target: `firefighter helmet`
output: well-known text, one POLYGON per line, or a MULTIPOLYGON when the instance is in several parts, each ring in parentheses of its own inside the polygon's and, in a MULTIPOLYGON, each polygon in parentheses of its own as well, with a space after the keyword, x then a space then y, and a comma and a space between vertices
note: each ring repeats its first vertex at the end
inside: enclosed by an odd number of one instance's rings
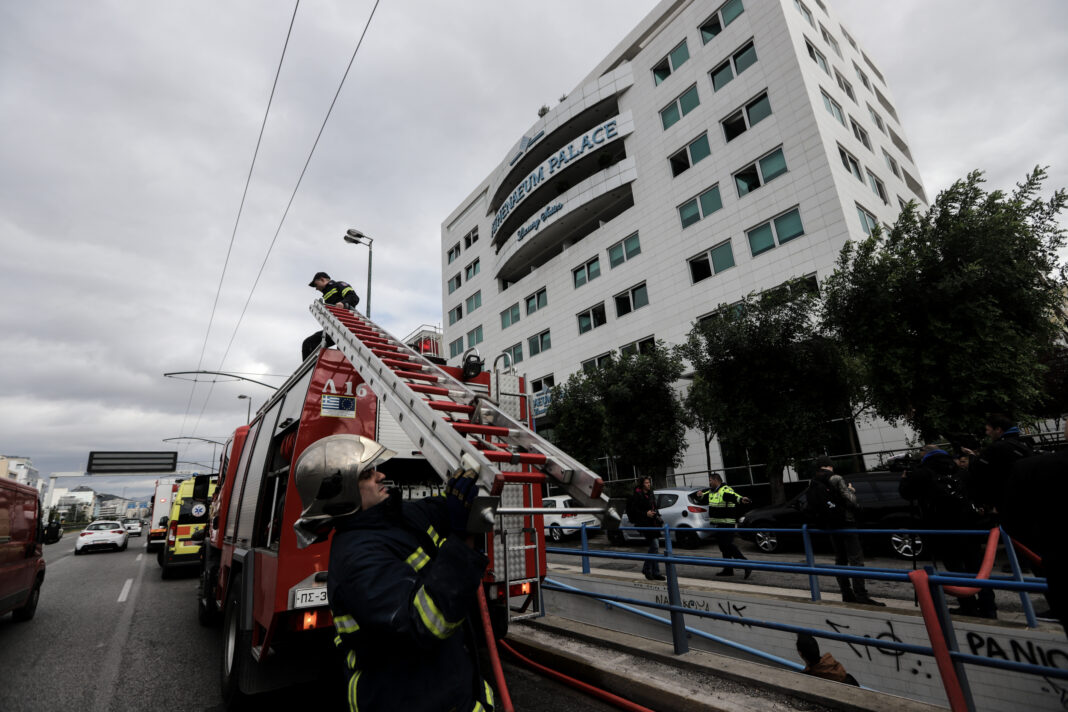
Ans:
POLYGON ((322 523, 330 519, 354 513, 361 508, 359 481, 362 473, 371 471, 375 465, 397 454, 368 437, 346 434, 339 434, 322 438, 306 448, 296 461, 294 481, 302 504, 301 521, 307 524, 322 523))

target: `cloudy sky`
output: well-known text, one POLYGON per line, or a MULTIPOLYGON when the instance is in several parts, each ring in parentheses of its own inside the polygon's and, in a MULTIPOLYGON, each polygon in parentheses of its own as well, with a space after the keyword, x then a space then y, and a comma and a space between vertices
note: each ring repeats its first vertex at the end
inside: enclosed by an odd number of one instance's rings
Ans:
MULTIPOLYGON (((214 452, 210 442, 161 440, 185 435, 220 441, 246 418, 247 394, 258 408, 269 390, 247 382, 197 383, 162 377, 170 371, 223 370, 278 385, 299 363, 299 342, 317 328, 306 307, 317 294, 305 285, 321 269, 364 290, 367 250, 342 243, 342 233, 353 226, 375 238, 373 316, 400 336, 440 319, 440 224, 536 119, 537 108, 570 91, 655 4, 649 0, 544 0, 537 2, 385 0, 380 4, 285 222, 282 216, 374 1, 304 1, 298 10, 240 224, 236 216, 294 5, 282 1, 172 2, 121 0, 0 1, 0 267, 5 290, 0 315, 0 454, 29 456, 44 475, 83 470, 89 451, 178 449, 181 461, 208 464, 214 452)), ((995 0, 827 0, 886 76, 929 196, 973 168, 985 169, 991 186, 1009 188, 1036 164, 1051 164, 1051 185, 1068 186, 1068 134, 1065 130, 1068 4, 1062 0, 1021 0, 1011 6, 995 0)), ((61 487, 88 483, 99 491, 146 494, 148 483, 96 478, 60 480, 61 487)))

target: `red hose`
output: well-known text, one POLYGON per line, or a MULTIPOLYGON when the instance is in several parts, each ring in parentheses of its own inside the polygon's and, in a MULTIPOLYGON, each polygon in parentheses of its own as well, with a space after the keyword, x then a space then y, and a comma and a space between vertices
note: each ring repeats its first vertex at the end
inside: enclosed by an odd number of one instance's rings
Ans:
MULTIPOLYGON (((993 567, 996 556, 999 537, 999 529, 995 527, 991 529, 989 533, 984 558, 980 570, 976 576, 977 579, 988 579, 993 567)), ((965 598, 977 594, 981 589, 977 587, 960 587, 945 585, 944 591, 953 596, 960 598, 965 598)))
POLYGON ((968 712, 968 706, 947 645, 935 608, 928 584, 928 576, 925 570, 913 570, 908 575, 913 584, 925 623, 933 652, 952 712, 968 712))
POLYGON ((477 586, 478 601, 491 664, 495 680, 501 700, 501 706, 505 712, 514 712, 514 708, 509 694, 501 665, 497 647, 494 640, 492 625, 488 609, 488 605, 483 586, 477 586))
POLYGON ((1038 565, 1042 565, 1042 557, 1015 539, 1010 537, 1015 550, 1022 553, 1038 565))
POLYGON ((498 644, 521 662, 543 674, 553 678, 585 693, 598 698, 629 712, 656 712, 648 708, 637 704, 618 696, 558 672, 531 660, 518 652, 502 639, 498 644))

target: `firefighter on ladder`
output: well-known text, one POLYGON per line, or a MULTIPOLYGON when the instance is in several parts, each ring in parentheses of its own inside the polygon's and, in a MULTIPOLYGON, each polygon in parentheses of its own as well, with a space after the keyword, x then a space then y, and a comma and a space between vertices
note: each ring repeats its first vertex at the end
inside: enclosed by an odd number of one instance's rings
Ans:
MULTIPOLYGON (((320 271, 316 273, 313 279, 308 286, 316 289, 321 292, 323 301, 328 305, 342 304, 349 309, 355 309, 360 300, 354 289, 346 282, 332 280, 328 274, 320 271)), ((302 347, 302 361, 318 348, 323 341, 324 333, 319 331, 304 340, 302 347)), ((326 336, 326 347, 333 346, 333 340, 328 336, 326 336)))
POLYGON ((308 447, 296 463, 295 483, 304 509, 295 527, 300 547, 322 540, 334 529, 329 562, 328 597, 338 635, 335 640, 349 669, 347 698, 351 710, 493 712, 493 692, 478 670, 474 637, 465 635, 467 612, 473 608, 488 558, 466 544, 466 523, 477 488, 473 471, 458 471, 447 483, 445 495, 414 502, 402 501, 399 491, 385 488, 383 474, 374 467, 395 454, 367 437, 335 434, 308 447))

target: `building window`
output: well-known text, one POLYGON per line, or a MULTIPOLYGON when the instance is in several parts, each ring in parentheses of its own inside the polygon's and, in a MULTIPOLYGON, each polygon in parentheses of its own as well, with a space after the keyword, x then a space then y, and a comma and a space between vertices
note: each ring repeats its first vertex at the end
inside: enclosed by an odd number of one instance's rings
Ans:
POLYGON ((839 145, 838 147, 842 163, 860 182, 864 183, 864 177, 861 171, 859 163, 855 157, 839 145))
POLYGON ((871 91, 872 89, 870 82, 865 74, 855 62, 852 62, 854 67, 856 75, 867 90, 871 91))
POLYGON ((461 277, 459 273, 458 273, 448 280, 448 293, 451 294, 452 293, 461 286, 461 277))
POLYGON ((817 50, 810 41, 806 39, 805 42, 808 53, 815 63, 829 76, 831 74, 826 60, 822 53, 817 50))
POLYGON ((450 265, 460 254, 460 243, 457 243, 447 251, 447 261, 450 265))
POLYGON ((710 155, 710 149, 706 132, 700 136, 683 149, 668 158, 673 178, 684 172, 704 158, 710 155))
POLYGON ((535 293, 529 296, 525 299, 527 316, 528 315, 532 314, 538 310, 547 306, 547 293, 545 288, 542 288, 535 293))
POLYGON ((677 46, 652 69, 655 84, 658 85, 662 82, 690 58, 686 41, 685 39, 677 46))
POLYGON ((734 174, 735 183, 740 198, 788 171, 781 146, 763 157, 734 174))
POLYGON ((458 356, 463 353, 463 336, 449 343, 450 358, 458 356))
POLYGON ((649 304, 646 284, 642 283, 614 297, 617 314, 617 317, 621 317, 633 311, 645 306, 649 304))
POLYGON ((816 26, 812 15, 808 8, 799 0, 794 0, 794 4, 805 19, 815 30, 816 26))
POLYGON ((731 242, 729 239, 688 261, 691 274, 692 282, 695 284, 734 266, 735 264, 731 242))
POLYGON ((452 309, 448 313, 448 319, 449 325, 453 325, 462 318, 462 305, 458 305, 452 309))
POLYGON ((843 56, 839 45, 835 38, 830 33, 821 23, 819 27, 822 36, 824 40, 835 52, 841 59, 843 56))
POLYGON ((714 91, 718 91, 757 61, 757 56, 753 42, 750 40, 730 57, 710 72, 714 91))
POLYGON ((641 253, 639 238, 638 234, 636 233, 608 248, 608 254, 610 262, 610 268, 614 268, 619 265, 641 253))
POLYGON ((896 196, 898 201, 900 210, 904 210, 907 206, 908 202, 904 200, 900 195, 896 196))
POLYGON ((518 343, 508 348, 504 349, 503 353, 508 354, 510 361, 510 365, 513 366, 523 361, 523 352, 521 343, 518 343))
POLYGON ((910 189, 922 202, 926 203, 927 201, 921 184, 906 171, 902 169, 903 176, 903 180, 910 189))
POLYGON ((546 330, 528 339, 528 349, 531 356, 536 355, 551 348, 550 330, 546 330))
POLYGON ((870 236, 878 226, 878 221, 871 213, 858 204, 856 206, 862 229, 865 234, 870 236))
POLYGON ((577 315, 578 326, 579 334, 584 334, 606 323, 606 315, 604 303, 603 302, 577 315))
POLYGON ((884 149, 882 152, 887 165, 894 175, 901 179, 901 173, 898 165, 895 159, 884 149))
POLYGON ((885 134, 887 133, 886 127, 882 119, 876 111, 868 103, 867 107, 870 115, 873 121, 879 130, 885 134))
POLYGON ((722 204, 718 184, 683 204, 677 208, 680 218, 682 229, 693 224, 722 208, 722 204))
POLYGON ((892 142, 902 153, 908 160, 912 161, 911 154, 907 145, 903 140, 892 128, 888 126, 888 131, 892 142))
POLYGON ((477 242, 478 238, 478 228, 476 225, 468 234, 464 236, 463 240, 465 249, 470 248, 473 244, 477 242))
POLYGON ((879 79, 885 85, 885 79, 882 74, 873 63, 870 59, 865 53, 861 52, 861 56, 867 65, 871 70, 879 79))
POLYGON ((795 208, 747 231, 747 237, 754 257, 804 234, 803 228, 798 209, 795 208))
POLYGON ((483 341, 483 330, 481 325, 480 325, 467 333, 467 342, 468 348, 472 348, 483 341))
POLYGON ((900 120, 896 113, 896 111, 885 96, 879 91, 878 87, 873 87, 873 91, 875 94, 878 101, 887 112, 891 116, 900 123, 900 120))
POLYGON ((650 353, 656 348, 655 339, 652 335, 643 339, 632 342, 625 345, 620 348, 620 352, 621 356, 625 356, 650 353))
POLYGON ((850 117, 850 124, 854 135, 869 151, 873 150, 867 133, 851 115, 850 117))
POLYGON ((669 105, 660 111, 660 115, 664 129, 668 129, 700 104, 698 93, 696 85, 693 85, 677 98, 669 105))
POLYGON ((518 322, 520 318, 519 304, 518 302, 501 312, 500 311, 501 325, 502 330, 518 322))
POLYGON ((840 123, 845 127, 845 119, 840 105, 821 89, 821 96, 825 106, 829 113, 840 123))
POLYGON ((859 51, 857 44, 848 32, 840 24, 840 28, 843 34, 849 43, 855 50, 859 51))
POLYGON ((884 204, 889 204, 888 194, 882 181, 869 170, 866 171, 869 184, 876 195, 881 199, 884 204))
POLYGON ((481 291, 479 290, 465 300, 467 312, 469 314, 480 307, 482 302, 481 297, 481 291))
POLYGON ((737 18, 744 10, 742 0, 729 0, 714 13, 704 22, 700 25, 699 29, 703 43, 706 44, 718 35, 727 26, 737 18))
POLYGON ((767 93, 765 92, 745 105, 743 109, 738 110, 723 120, 722 124, 726 141, 729 142, 755 125, 772 113, 767 93))
POLYGON ((469 281, 480 272, 480 260, 476 259, 470 264, 465 268, 465 280, 469 281))
POLYGON ((848 97, 852 101, 856 104, 857 100, 852 85, 835 69, 834 73, 837 83, 842 90, 848 97))
POLYGON ((611 352, 607 352, 591 359, 581 362, 581 366, 584 372, 588 373, 600 368, 603 368, 608 365, 611 361, 612 356, 611 352))
POLYGON ((550 374, 534 380, 531 383, 531 392, 536 393, 553 388, 555 384, 554 376, 550 374))
POLYGON ((827 9, 822 0, 815 0, 816 3, 825 14, 827 13, 827 9))
POLYGON ((573 269, 573 281, 575 289, 600 276, 599 257, 596 257, 577 268, 573 269))

